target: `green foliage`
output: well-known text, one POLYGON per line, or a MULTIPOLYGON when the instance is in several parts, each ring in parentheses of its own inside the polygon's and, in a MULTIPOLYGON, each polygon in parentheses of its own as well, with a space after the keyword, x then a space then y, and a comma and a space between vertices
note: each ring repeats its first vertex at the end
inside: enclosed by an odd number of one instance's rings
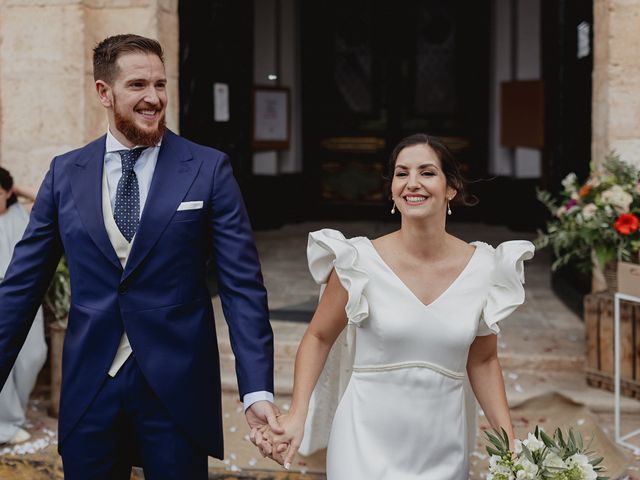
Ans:
POLYGON ((45 296, 44 302, 47 309, 58 323, 62 326, 66 326, 68 316, 70 307, 71 292, 70 279, 66 258, 62 257, 58 265, 50 286, 45 296))

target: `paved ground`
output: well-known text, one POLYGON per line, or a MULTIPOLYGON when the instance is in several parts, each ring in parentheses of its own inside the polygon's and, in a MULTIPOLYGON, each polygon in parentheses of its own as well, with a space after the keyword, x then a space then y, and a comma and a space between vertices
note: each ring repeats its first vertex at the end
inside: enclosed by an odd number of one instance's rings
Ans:
MULTIPOLYGON (((548 252, 542 251, 526 265, 527 302, 507 321, 503 322, 499 345, 510 404, 517 405, 527 399, 548 392, 559 392, 578 403, 587 405, 604 431, 611 436, 613 421, 613 398, 610 393, 588 388, 584 381, 584 331, 582 322, 553 295, 550 288, 548 252)), ((391 224, 365 222, 324 224, 305 223, 256 234, 266 283, 269 293, 271 316, 276 338, 276 396, 281 409, 286 410, 290 400, 293 360, 298 342, 316 303, 318 291, 307 270, 305 252, 308 231, 329 226, 340 230, 348 237, 362 235, 374 238, 396 228, 391 224)), ((218 301, 214 300, 219 332, 224 392, 223 396, 226 443, 226 457, 224 461, 210 460, 210 478, 227 479, 323 479, 324 452, 296 461, 293 474, 284 473, 273 463, 262 458, 248 441, 241 405, 236 397, 232 355, 228 344, 227 331, 218 301)), ((42 395, 36 395, 31 407, 34 441, 17 449, 0 449, 0 479, 26 479, 33 480, 62 478, 55 452, 56 431, 55 421, 46 415, 47 401, 42 395)), ((501 227, 472 224, 452 224, 451 232, 467 240, 481 240, 494 245, 508 239, 531 238, 531 234, 513 233, 501 227)), ((623 429, 640 428, 640 402, 624 399, 623 429)), ((473 457, 472 480, 484 478, 486 456, 481 445, 473 457)), ((627 472, 629 479, 640 479, 640 458, 634 456, 627 472)), ((541 420, 546 412, 540 412, 541 420)))

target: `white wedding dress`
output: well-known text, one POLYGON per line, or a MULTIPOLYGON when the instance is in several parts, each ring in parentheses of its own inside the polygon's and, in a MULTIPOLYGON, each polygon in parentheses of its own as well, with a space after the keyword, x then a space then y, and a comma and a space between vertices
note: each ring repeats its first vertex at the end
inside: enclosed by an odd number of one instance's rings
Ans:
POLYGON ((507 241, 495 249, 484 243, 474 242, 476 249, 463 271, 441 295, 428 305, 422 303, 381 258, 369 240, 363 237, 347 239, 338 231, 326 229, 309 234, 308 254, 310 271, 317 283, 324 285, 333 268, 349 295, 346 310, 349 326, 334 347, 326 367, 313 394, 301 453, 308 453, 324 445, 330 423, 327 457, 327 479, 333 480, 468 480, 468 458, 475 433, 475 401, 466 377, 466 364, 469 347, 476 336, 499 333, 498 323, 524 302, 523 260, 533 257, 534 246, 528 241, 507 241))

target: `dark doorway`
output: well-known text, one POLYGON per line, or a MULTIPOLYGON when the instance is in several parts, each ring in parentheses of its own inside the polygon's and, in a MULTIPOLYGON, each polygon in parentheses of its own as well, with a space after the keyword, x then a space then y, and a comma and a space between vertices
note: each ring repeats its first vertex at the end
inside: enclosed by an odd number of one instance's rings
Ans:
POLYGON ((309 191, 314 192, 315 210, 319 217, 346 218, 363 218, 386 215, 390 205, 382 190, 382 177, 390 149, 404 136, 418 132, 426 132, 444 137, 462 161, 468 177, 483 177, 487 172, 490 2, 407 0, 392 2, 378 0, 324 1, 300 2, 302 42, 303 126, 305 153, 305 172, 309 191))
MULTIPOLYGON (((251 171, 251 153, 250 144, 252 105, 251 90, 253 83, 253 0, 228 0, 188 1, 179 1, 180 37, 180 129, 183 136, 198 143, 217 148, 229 154, 236 177, 241 185, 245 184, 251 171), (229 94, 229 121, 214 121, 214 99, 213 90, 216 83, 227 85, 229 94)), ((245 192, 245 201, 250 203, 252 199, 247 197, 245 192)))
MULTIPOLYGON (((253 0, 225 0, 197 1, 179 1, 180 41, 180 132, 182 136, 200 144, 217 148, 230 156, 235 176, 241 187, 250 215, 255 202, 250 189, 245 187, 250 180, 251 160, 250 138, 252 111, 251 91, 253 80, 253 0), (228 107, 229 115, 227 121, 216 121, 214 114, 214 84, 225 84, 228 88, 228 107)), ((213 295, 218 291, 212 262, 208 274, 209 291, 213 295)))
MULTIPOLYGON (((582 182, 588 177, 591 154, 591 112, 592 90, 593 48, 593 0, 559 0, 554 2, 542 2, 543 62, 543 74, 545 85, 545 121, 544 180, 546 189, 557 192, 561 189, 561 181, 569 172, 575 172, 582 182)), ((554 290, 573 311, 582 314, 582 297, 590 291, 590 278, 571 267, 566 268, 553 274, 552 279, 554 290)))

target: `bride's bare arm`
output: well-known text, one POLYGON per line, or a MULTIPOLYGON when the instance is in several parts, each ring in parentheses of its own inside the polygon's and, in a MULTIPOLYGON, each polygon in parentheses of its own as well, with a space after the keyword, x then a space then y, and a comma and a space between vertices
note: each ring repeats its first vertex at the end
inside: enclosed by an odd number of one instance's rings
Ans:
POLYGON ((505 390, 502 372, 497 353, 497 336, 493 335, 477 336, 470 348, 467 364, 468 376, 475 395, 492 428, 499 430, 503 427, 509 437, 512 449, 514 437, 505 390))
POLYGON ((332 270, 326 287, 315 313, 299 345, 295 362, 293 396, 289 413, 278 418, 280 424, 285 430, 284 435, 276 435, 272 437, 274 445, 290 444, 284 456, 275 459, 288 468, 299 447, 303 437, 304 425, 308 411, 310 399, 312 392, 325 364, 330 349, 347 323, 345 308, 348 297, 347 293, 341 284, 336 273, 332 270))

